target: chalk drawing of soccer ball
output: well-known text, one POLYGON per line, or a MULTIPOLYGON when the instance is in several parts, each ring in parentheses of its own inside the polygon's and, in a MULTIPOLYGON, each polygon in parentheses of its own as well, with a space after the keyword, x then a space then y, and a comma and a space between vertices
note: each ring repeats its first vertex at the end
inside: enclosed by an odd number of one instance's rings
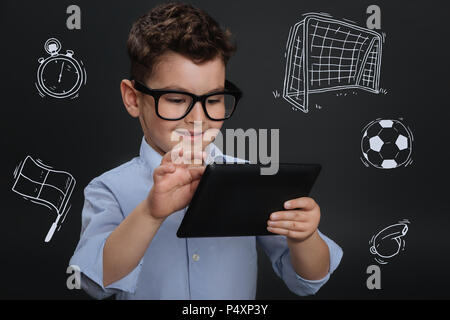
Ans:
POLYGON ((368 124, 362 131, 364 132, 361 142, 361 148, 363 156, 361 159, 366 166, 372 165, 373 167, 381 169, 393 169, 402 166, 407 166, 413 162, 411 158, 413 137, 411 130, 401 122, 399 120, 377 119, 368 124))

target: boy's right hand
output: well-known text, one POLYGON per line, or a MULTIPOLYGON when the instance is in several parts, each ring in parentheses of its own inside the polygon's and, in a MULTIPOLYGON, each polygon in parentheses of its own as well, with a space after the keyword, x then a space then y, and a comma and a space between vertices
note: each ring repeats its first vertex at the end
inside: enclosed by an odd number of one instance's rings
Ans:
POLYGON ((163 219, 175 212, 187 206, 190 202, 206 167, 204 164, 200 165, 194 165, 194 159, 198 159, 203 163, 206 156, 205 152, 200 151, 194 152, 187 151, 182 148, 176 148, 166 153, 161 160, 161 164, 154 170, 153 177, 154 184, 149 193, 147 199, 151 216, 156 219, 163 219), (171 159, 178 159, 175 162, 171 159))

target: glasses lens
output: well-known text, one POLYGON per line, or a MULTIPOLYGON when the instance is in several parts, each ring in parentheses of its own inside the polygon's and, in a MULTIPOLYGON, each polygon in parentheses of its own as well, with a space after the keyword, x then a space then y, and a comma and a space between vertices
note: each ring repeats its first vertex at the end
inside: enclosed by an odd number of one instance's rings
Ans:
POLYGON ((177 119, 183 117, 186 113, 188 109, 192 102, 192 98, 188 95, 176 93, 166 93, 160 97, 158 104, 158 111, 161 116, 168 119, 177 119))
POLYGON ((206 107, 208 115, 213 119, 224 119, 229 117, 232 113, 235 107, 235 97, 230 94, 219 94, 213 95, 208 97, 205 102, 206 107))

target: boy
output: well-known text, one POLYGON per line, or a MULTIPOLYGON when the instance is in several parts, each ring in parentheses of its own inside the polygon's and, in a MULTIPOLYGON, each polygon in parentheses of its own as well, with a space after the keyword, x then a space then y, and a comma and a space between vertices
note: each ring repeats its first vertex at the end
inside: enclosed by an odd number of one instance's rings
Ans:
POLYGON ((139 119, 144 133, 139 156, 124 164, 92 180, 85 190, 85 202, 82 214, 81 239, 69 264, 80 266, 82 274, 82 287, 93 297, 104 298, 116 293, 116 299, 255 299, 257 268, 256 241, 260 244, 271 260, 274 270, 283 280, 291 291, 299 295, 313 294, 324 284, 340 262, 342 251, 339 246, 318 231, 320 208, 311 198, 296 198, 285 203, 286 210, 271 214, 268 227, 274 236, 178 239, 176 232, 207 164, 217 160, 234 161, 239 160, 222 154, 218 148, 204 137, 207 132, 220 129, 224 120, 231 116, 235 106, 237 88, 225 80, 225 67, 236 47, 230 43, 228 31, 223 31, 215 21, 203 11, 186 4, 164 4, 155 8, 135 22, 130 33, 127 46, 131 61, 132 80, 122 80, 121 87, 123 102, 129 114, 139 119), (202 150, 179 148, 173 138, 175 132, 190 144, 201 140, 202 150), (194 124, 201 123, 201 130, 194 130, 194 124), (192 165, 193 160, 200 160, 201 165, 192 165), (224 103, 223 96, 228 95, 231 99, 224 103))

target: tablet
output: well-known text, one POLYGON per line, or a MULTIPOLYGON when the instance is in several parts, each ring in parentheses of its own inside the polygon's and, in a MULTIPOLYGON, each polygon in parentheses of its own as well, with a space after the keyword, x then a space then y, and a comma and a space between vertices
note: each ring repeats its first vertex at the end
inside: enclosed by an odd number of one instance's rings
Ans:
POLYGON ((275 211, 286 210, 282 207, 285 201, 300 197, 308 196, 321 169, 320 164, 302 164, 280 163, 278 172, 274 175, 261 175, 261 165, 244 163, 222 164, 213 163, 207 166, 177 232, 177 236, 181 238, 192 237, 215 237, 275 235, 266 229, 270 214, 275 211))

